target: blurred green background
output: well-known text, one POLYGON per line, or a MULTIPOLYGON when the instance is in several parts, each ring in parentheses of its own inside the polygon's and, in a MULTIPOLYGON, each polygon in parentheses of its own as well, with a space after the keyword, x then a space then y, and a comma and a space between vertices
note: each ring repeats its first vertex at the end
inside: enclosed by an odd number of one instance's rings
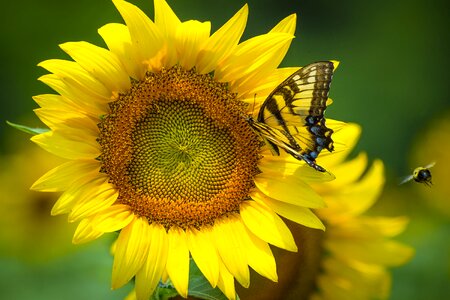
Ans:
MULTIPOLYGON (((248 1, 168 0, 180 19, 211 20, 214 31, 247 2, 251 10, 244 39, 266 32, 280 20, 291 13, 298 15, 296 36, 282 66, 300 66, 317 60, 338 59, 341 64, 333 80, 331 95, 335 103, 326 111, 328 117, 362 124, 363 134, 357 149, 366 151, 371 158, 382 158, 386 165, 387 183, 385 192, 372 213, 391 216, 406 215, 411 218, 410 228, 398 239, 416 248, 416 256, 409 264, 393 270, 392 299, 442 299, 450 296, 450 190, 448 182, 450 178, 450 108, 449 87, 450 21, 448 0, 411 1, 403 0, 396 1, 254 0, 248 1), (434 187, 430 188, 413 183, 398 187, 398 178, 409 173, 415 167, 432 161, 438 161, 433 170, 434 187)), ((49 217, 50 207, 57 197, 29 192, 27 187, 48 168, 35 162, 39 159, 56 165, 57 161, 30 144, 26 134, 17 132, 5 124, 5 120, 36 126, 41 125, 31 110, 36 107, 31 96, 52 91, 36 79, 46 73, 35 65, 48 58, 67 58, 56 45, 68 41, 86 40, 98 45, 104 45, 96 30, 108 22, 123 22, 110 0, 87 1, 19 0, 2 2, 0 25, 2 46, 0 50, 2 69, 0 73, 1 96, 0 105, 0 200, 0 299, 123 299, 130 287, 113 292, 109 290, 112 260, 109 254, 110 237, 84 246, 72 246, 70 240, 75 226, 66 224, 65 217, 49 217)), ((152 0, 134 0, 148 15, 153 16, 152 0)))

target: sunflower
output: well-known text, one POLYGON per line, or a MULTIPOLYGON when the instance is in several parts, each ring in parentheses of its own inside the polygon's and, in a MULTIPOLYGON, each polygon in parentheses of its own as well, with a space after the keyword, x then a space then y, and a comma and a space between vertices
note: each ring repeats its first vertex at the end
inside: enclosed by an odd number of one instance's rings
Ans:
POLYGON ((277 285, 261 281, 252 283, 259 288, 249 291, 239 290, 240 299, 299 299, 322 300, 359 299, 363 300, 388 298, 391 282, 388 267, 400 266, 408 261, 413 255, 413 249, 391 239, 405 229, 408 220, 404 217, 391 217, 369 216, 365 214, 377 200, 382 190, 384 182, 383 163, 376 159, 368 170, 368 158, 363 152, 351 160, 345 161, 360 133, 360 127, 355 124, 348 124, 334 137, 347 144, 348 148, 334 155, 324 156, 318 159, 319 163, 327 168, 332 169, 337 178, 332 182, 313 184, 313 188, 322 196, 327 203, 327 207, 316 211, 319 217, 325 224, 328 229, 324 232, 293 224, 288 224, 297 243, 302 245, 303 253, 275 253, 279 268, 284 270, 277 285))
MULTIPOLYGON (((327 209, 319 209, 317 213, 327 226, 327 230, 324 234, 322 243, 323 257, 320 266, 320 272, 316 281, 317 291, 310 299, 388 299, 391 281, 388 268, 403 265, 412 258, 414 251, 411 247, 391 239, 404 231, 408 222, 406 217, 393 217, 369 216, 364 214, 375 204, 383 189, 384 183, 384 169, 382 161, 376 159, 369 168, 366 153, 361 153, 355 158, 344 163, 343 159, 348 155, 348 151, 343 151, 340 155, 324 158, 327 162, 320 162, 334 170, 337 180, 314 187, 325 200, 328 205, 327 209)), ((352 131, 359 136, 360 128, 354 124, 352 131)), ((357 138, 346 140, 348 145, 357 138)))
MULTIPOLYGON (((324 207, 324 201, 308 183, 334 179, 329 173, 316 172, 302 162, 296 161, 286 164, 289 155, 281 155, 279 160, 266 159, 272 155, 242 116, 250 114, 277 85, 293 72, 294 68, 277 68, 289 48, 295 28, 296 16, 290 15, 265 34, 240 42, 249 11, 246 5, 219 29, 210 36, 210 23, 193 20, 181 22, 164 0, 155 0, 155 21, 150 20, 138 7, 121 0, 113 0, 114 4, 124 19, 125 24, 110 23, 100 28, 99 33, 107 45, 106 49, 84 42, 68 42, 59 46, 74 60, 48 60, 38 64, 50 72, 39 79, 58 93, 33 97, 40 107, 34 111, 51 130, 35 136, 31 139, 46 150, 69 161, 46 173, 31 186, 34 190, 63 193, 52 208, 52 215, 67 214, 69 222, 80 222, 73 237, 73 243, 81 243, 96 239, 105 233, 120 231, 116 242, 112 275, 112 289, 119 288, 135 277, 137 299, 148 299, 160 281, 169 279, 180 295, 187 298, 190 257, 194 261, 211 285, 219 288, 230 299, 235 298, 234 278, 244 287, 249 287, 249 267, 270 280, 277 281, 276 264, 269 244, 291 251, 298 251, 291 233, 279 215, 311 228, 324 229, 323 223, 309 210, 324 207), (295 172, 300 167, 306 172, 295 172)), ((339 122, 329 120, 328 126, 337 131, 344 125, 339 122)), ((340 140, 334 140, 339 149, 340 140)))

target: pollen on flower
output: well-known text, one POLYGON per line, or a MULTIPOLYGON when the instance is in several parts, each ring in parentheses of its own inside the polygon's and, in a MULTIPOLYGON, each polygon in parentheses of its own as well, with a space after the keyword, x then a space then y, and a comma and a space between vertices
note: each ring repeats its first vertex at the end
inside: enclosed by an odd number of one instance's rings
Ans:
POLYGON ((199 75, 193 70, 188 71, 176 66, 169 69, 163 69, 158 73, 148 73, 144 80, 134 83, 129 93, 122 95, 115 101, 110 104, 110 112, 106 114, 99 125, 100 133, 98 140, 102 150, 100 158, 103 172, 107 173, 119 192, 118 203, 129 205, 132 211, 137 215, 145 217, 150 223, 155 222, 169 228, 174 225, 184 228, 192 226, 199 228, 204 225, 213 224, 215 219, 234 212, 238 212, 240 203, 248 198, 249 190, 254 187, 253 178, 258 172, 257 168, 259 144, 258 139, 242 117, 245 106, 227 88, 226 84, 216 82, 209 74, 199 75))

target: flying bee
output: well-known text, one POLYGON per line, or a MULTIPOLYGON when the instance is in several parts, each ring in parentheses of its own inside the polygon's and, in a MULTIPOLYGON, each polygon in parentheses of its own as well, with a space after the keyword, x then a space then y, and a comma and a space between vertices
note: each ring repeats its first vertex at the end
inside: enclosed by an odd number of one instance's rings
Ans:
POLYGON ((407 176, 401 181, 400 185, 410 181, 413 179, 417 182, 419 183, 423 183, 429 186, 433 185, 432 184, 432 177, 431 172, 429 169, 435 165, 435 162, 434 162, 424 167, 418 167, 414 170, 412 175, 407 176))

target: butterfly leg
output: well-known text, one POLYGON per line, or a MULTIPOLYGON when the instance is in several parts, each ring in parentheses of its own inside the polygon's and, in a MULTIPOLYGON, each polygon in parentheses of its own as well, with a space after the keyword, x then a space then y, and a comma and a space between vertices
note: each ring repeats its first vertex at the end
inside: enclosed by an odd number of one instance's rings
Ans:
POLYGON ((308 155, 295 154, 291 154, 297 159, 302 160, 311 167, 320 172, 326 172, 326 170, 322 167, 317 164, 316 163, 313 159, 309 158, 308 155))

